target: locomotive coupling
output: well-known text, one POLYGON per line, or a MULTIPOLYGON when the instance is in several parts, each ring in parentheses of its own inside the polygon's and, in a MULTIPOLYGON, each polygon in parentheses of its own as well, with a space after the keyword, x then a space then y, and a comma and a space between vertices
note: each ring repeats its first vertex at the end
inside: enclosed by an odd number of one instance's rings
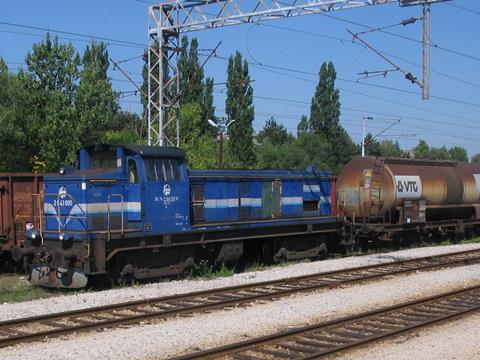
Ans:
POLYGON ((12 247, 12 257, 15 262, 19 262, 23 259, 27 257, 34 258, 39 252, 43 252, 41 247, 43 240, 39 231, 35 229, 32 229, 25 232, 25 245, 23 248, 17 245, 12 247))

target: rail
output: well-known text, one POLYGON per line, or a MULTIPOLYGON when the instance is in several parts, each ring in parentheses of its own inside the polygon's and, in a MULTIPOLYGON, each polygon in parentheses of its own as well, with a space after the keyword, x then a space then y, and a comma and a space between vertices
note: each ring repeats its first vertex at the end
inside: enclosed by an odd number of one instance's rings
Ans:
POLYGON ((480 263, 480 249, 430 257, 420 258, 315 274, 216 289, 135 301, 104 306, 0 322, 0 347, 12 345, 72 333, 129 324, 134 324, 139 322, 207 311, 215 309, 224 309, 237 305, 249 304, 256 301, 273 300, 294 294, 329 289, 333 287, 374 280, 391 276, 438 269, 476 263, 480 263))
POLYGON ((368 343, 376 341, 465 315, 480 310, 480 286, 474 286, 465 289, 441 294, 401 304, 322 323, 297 328, 278 333, 186 355, 173 358, 177 360, 181 360, 205 358, 216 359, 314 359, 329 355, 368 343))

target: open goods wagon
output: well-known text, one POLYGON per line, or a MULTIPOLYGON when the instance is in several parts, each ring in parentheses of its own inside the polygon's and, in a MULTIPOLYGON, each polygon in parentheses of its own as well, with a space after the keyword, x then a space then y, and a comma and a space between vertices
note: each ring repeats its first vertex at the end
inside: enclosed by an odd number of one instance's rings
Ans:
MULTIPOLYGON (((10 253, 15 244, 22 248, 25 237, 25 231, 31 229, 40 227, 40 218, 38 213, 39 205, 35 203, 40 199, 33 194, 43 193, 43 186, 42 184, 43 174, 29 173, 0 173, 0 254, 3 259, 2 264, 10 260, 10 253)), ((0 271, 6 270, 1 266, 0 271)))

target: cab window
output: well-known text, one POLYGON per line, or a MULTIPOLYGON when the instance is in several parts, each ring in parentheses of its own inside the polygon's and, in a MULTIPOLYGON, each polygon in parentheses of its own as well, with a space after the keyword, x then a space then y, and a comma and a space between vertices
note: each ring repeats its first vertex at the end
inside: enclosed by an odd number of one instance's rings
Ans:
POLYGON ((146 159, 145 161, 147 180, 156 182, 161 181, 177 181, 181 180, 180 163, 178 159, 146 159))
POLYGON ((138 181, 138 175, 136 163, 134 159, 129 159, 128 162, 128 179, 129 183, 137 183, 138 181))
POLYGON ((107 151, 97 151, 91 154, 90 157, 90 168, 95 169, 100 169, 100 168, 104 169, 115 168, 117 164, 117 159, 115 151, 111 151, 105 150, 107 151))

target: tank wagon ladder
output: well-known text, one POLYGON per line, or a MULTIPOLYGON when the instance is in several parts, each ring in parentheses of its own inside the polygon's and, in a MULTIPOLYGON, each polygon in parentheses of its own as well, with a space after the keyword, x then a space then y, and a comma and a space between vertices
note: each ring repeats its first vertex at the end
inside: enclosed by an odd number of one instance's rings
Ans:
POLYGON ((381 198, 381 181, 383 174, 385 162, 385 158, 381 157, 376 157, 373 165, 372 172, 372 176, 370 190, 370 217, 372 217, 372 209, 373 207, 377 208, 377 211, 381 209, 382 205, 381 198))

